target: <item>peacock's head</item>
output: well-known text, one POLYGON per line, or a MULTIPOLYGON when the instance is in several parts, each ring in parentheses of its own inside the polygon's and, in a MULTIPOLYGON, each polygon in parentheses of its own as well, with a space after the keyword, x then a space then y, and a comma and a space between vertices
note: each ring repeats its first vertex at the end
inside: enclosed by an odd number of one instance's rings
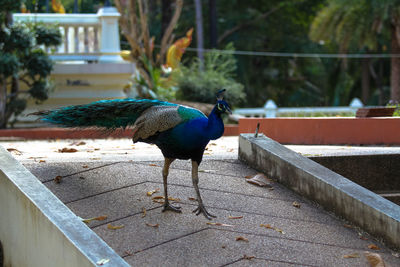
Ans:
POLYGON ((226 113, 232 114, 232 112, 228 103, 224 100, 223 99, 224 91, 225 93, 226 89, 223 89, 217 92, 219 93, 216 94, 217 100, 216 109, 215 109, 217 113, 221 114, 226 113))

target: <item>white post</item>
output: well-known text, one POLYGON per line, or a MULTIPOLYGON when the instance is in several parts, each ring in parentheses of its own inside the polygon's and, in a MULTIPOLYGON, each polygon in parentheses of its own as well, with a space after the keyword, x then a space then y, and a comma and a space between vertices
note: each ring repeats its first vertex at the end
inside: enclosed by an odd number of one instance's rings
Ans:
POLYGON ((275 118, 277 113, 277 106, 273 100, 269 99, 264 106, 265 114, 266 117, 269 118, 275 118))
POLYGON ((355 113, 359 108, 362 108, 364 106, 362 102, 359 98, 353 98, 353 99, 350 104, 349 106, 351 110, 352 109, 355 113))
POLYGON ((101 26, 101 30, 100 51, 101 55, 99 59, 99 63, 123 62, 123 60, 119 53, 120 53, 120 42, 118 26, 118 19, 120 15, 115 7, 104 7, 99 10, 97 14, 99 18, 101 26))

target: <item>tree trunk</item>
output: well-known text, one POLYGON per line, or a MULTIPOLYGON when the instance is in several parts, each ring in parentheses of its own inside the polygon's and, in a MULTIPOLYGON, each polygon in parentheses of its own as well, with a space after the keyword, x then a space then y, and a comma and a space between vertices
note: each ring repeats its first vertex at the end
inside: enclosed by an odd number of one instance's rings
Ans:
POLYGON ((196 15, 196 19, 197 47, 197 54, 200 61, 200 66, 201 70, 203 67, 204 59, 203 48, 204 50, 203 39, 203 26, 202 11, 202 7, 201 0, 194 0, 195 4, 196 15))
POLYGON ((6 83, 5 79, 2 78, 4 77, 0 77, 0 129, 6 128, 6 108, 7 90, 6 83))
POLYGON ((162 12, 161 31, 162 35, 166 33, 165 32, 168 27, 170 20, 171 22, 172 15, 171 0, 163 0, 162 3, 162 12))
POLYGON ((368 102, 370 87, 370 78, 369 67, 370 59, 368 58, 363 58, 361 64, 362 62, 362 76, 361 80, 362 88, 362 101, 365 106, 368 102))
MULTIPOLYGON (((395 102, 400 103, 400 58, 398 57, 392 57, 391 60, 391 91, 390 100, 394 101, 395 102)), ((391 53, 394 54, 400 54, 400 47, 398 39, 397 41, 396 31, 396 27, 392 25, 392 32, 391 49, 391 53)))
POLYGON ((210 35, 210 47, 212 48, 216 48, 217 46, 218 37, 217 34, 217 17, 216 0, 209 0, 209 15, 210 35))

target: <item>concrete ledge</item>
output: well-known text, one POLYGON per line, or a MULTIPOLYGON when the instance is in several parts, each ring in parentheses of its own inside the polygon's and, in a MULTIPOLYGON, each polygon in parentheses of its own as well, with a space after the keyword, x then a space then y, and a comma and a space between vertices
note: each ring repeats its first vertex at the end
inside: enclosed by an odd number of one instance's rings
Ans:
POLYGON ((4 148, 0 146, 0 241, 3 247, 4 266, 96 266, 98 261, 104 259, 110 259, 106 266, 130 266, 101 239, 91 230, 57 198, 34 176, 8 153, 4 148))
POLYGON ((356 145, 373 145, 377 144, 394 145, 400 145, 400 117, 360 118, 328 117, 322 118, 319 117, 315 118, 244 118, 239 120, 239 133, 254 133, 257 123, 260 123, 260 132, 266 135, 280 143, 289 144, 309 145, 322 144, 333 145, 337 144, 356 145))
POLYGON ((252 134, 241 134, 239 140, 239 158, 254 168, 265 173, 268 176, 277 180, 294 191, 308 198, 317 202, 327 209, 359 226, 373 235, 384 240, 388 245, 398 249, 400 248, 400 207, 389 201, 358 185, 346 178, 291 150, 264 136, 254 138, 252 134))

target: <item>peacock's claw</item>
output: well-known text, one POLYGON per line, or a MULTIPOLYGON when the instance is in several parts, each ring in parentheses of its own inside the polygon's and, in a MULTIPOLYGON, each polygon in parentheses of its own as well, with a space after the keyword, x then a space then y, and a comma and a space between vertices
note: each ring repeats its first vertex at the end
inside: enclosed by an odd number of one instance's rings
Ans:
POLYGON ((173 211, 179 213, 183 212, 181 211, 181 207, 177 206, 174 206, 170 204, 167 202, 166 202, 163 207, 162 213, 163 212, 164 212, 168 210, 173 211))
POLYGON ((208 212, 203 205, 199 205, 194 211, 193 209, 193 213, 197 213, 195 214, 198 215, 201 213, 203 213, 203 214, 208 220, 212 220, 212 218, 214 218, 218 217, 208 212))

